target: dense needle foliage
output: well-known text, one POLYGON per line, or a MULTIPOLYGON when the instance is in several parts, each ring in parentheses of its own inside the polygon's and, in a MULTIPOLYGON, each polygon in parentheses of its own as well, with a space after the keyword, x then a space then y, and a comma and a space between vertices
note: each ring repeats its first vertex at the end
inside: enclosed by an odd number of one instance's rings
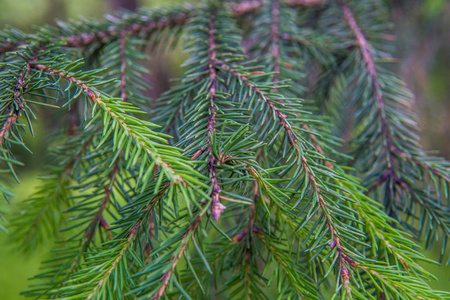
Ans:
POLYGON ((13 169, 20 164, 13 151, 25 146, 21 134, 31 130, 36 110, 57 111, 59 130, 51 136, 47 176, 43 176, 36 192, 20 206, 5 226, 17 248, 26 254, 56 238, 55 249, 24 295, 44 299, 450 299, 449 294, 432 290, 427 284, 434 277, 416 263, 425 259, 414 241, 425 240, 428 248, 440 244, 444 263, 448 261, 447 241, 450 236, 449 187, 449 162, 427 154, 421 147, 411 105, 413 97, 393 71, 389 27, 382 1, 256 0, 240 2, 219 1, 122 13, 100 21, 80 20, 42 27, 30 35, 9 27, 0 31, 0 136, 3 194, 8 199, 11 178, 19 179, 13 169), (143 61, 151 58, 156 48, 167 50, 180 44, 189 56, 183 65, 183 76, 159 99, 149 100, 146 95, 149 86, 143 61))

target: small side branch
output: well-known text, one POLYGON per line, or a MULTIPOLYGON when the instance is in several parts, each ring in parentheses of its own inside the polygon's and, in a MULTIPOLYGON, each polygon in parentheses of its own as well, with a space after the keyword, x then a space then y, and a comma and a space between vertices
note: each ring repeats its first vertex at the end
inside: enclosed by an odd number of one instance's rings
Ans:
POLYGON ((209 63, 209 78, 210 82, 209 91, 209 99, 210 103, 209 108, 209 114, 207 128, 208 137, 207 142, 208 146, 206 150, 209 154, 208 163, 208 169, 211 181, 212 190, 211 195, 212 200, 211 207, 211 212, 215 221, 218 221, 225 207, 220 201, 219 199, 221 191, 216 175, 217 171, 215 166, 217 161, 211 149, 211 142, 214 136, 216 120, 216 109, 217 75, 217 71, 215 66, 217 57, 215 38, 215 22, 213 16, 209 23, 208 42, 209 47, 208 51, 209 63))
POLYGON ((141 24, 135 24, 119 29, 114 28, 107 31, 101 31, 97 33, 83 33, 83 34, 66 37, 59 38, 66 43, 65 46, 70 47, 83 47, 91 44, 95 42, 104 42, 111 39, 119 37, 124 34, 136 36, 142 33, 149 32, 153 31, 153 30, 166 28, 183 25, 189 19, 190 15, 189 13, 183 13, 175 16, 171 18, 166 18, 164 17, 159 20, 155 21, 151 21, 147 23, 141 24))
POLYGON ((4 122, 0 132, 0 147, 3 146, 3 145, 5 138, 15 122, 19 117, 19 114, 17 113, 10 113, 10 114, 6 119, 4 122))
POLYGON ((279 37, 279 26, 280 4, 280 0, 273 0, 272 3, 271 18, 272 16, 271 25, 271 40, 272 44, 271 46, 271 50, 273 61, 273 71, 275 72, 274 77, 274 81, 276 85, 279 80, 280 65, 279 60, 280 60, 279 37))
POLYGON ((13 94, 12 99, 14 104, 10 105, 11 107, 9 112, 9 116, 6 118, 1 127, 0 134, 0 147, 3 146, 5 138, 15 122, 16 122, 20 115, 21 110, 23 110, 25 106, 23 102, 22 96, 27 88, 26 79, 29 75, 30 71, 30 65, 28 61, 25 67, 21 71, 18 78, 16 83, 13 89, 13 94))
POLYGON ((172 261, 169 271, 165 272, 162 278, 162 283, 160 287, 153 296, 151 300, 156 300, 163 296, 166 288, 173 273, 179 261, 183 255, 186 251, 188 243, 193 236, 196 230, 200 224, 202 218, 204 214, 204 210, 202 210, 196 218, 193 223, 191 223, 187 230, 184 234, 180 243, 181 247, 177 254, 172 257, 172 261))
MULTIPOLYGON (((388 166, 385 174, 389 175, 381 177, 387 179, 392 175, 395 175, 395 171, 393 164, 394 159, 392 150, 393 144, 392 137, 392 133, 388 125, 388 120, 386 115, 384 99, 381 93, 381 86, 378 80, 374 59, 369 48, 369 44, 362 31, 358 25, 349 6, 342 0, 338 0, 340 5, 345 19, 354 35, 367 69, 371 81, 373 94, 377 102, 377 113, 381 122, 381 131, 385 139, 387 147, 386 152, 386 158, 388 166)), ((380 178, 374 185, 375 188, 383 183, 380 178)))

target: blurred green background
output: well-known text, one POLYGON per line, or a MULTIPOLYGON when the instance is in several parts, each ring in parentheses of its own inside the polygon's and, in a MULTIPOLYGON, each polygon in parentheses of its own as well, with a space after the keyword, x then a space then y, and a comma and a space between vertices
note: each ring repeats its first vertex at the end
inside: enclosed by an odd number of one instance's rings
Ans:
MULTIPOLYGON (((416 109, 418 113, 422 137, 426 149, 439 151, 440 155, 450 159, 450 78, 450 1, 444 0, 385 0, 390 7, 391 18, 394 22, 397 48, 395 56, 401 59, 397 69, 416 96, 416 109)), ((134 5, 135 1, 124 0, 0 0, 0 25, 10 25, 25 31, 33 31, 35 26, 51 23, 56 19, 66 20, 80 16, 91 18, 100 18, 106 13, 112 13, 120 5, 134 5)), ((18 294, 28 287, 28 278, 37 273, 40 263, 46 256, 51 247, 51 241, 46 249, 39 249, 32 257, 25 257, 13 251, 4 234, 0 231, 0 300, 25 299, 18 294)), ((34 153, 33 156, 24 154, 26 169, 19 170, 21 179, 21 186, 16 185, 14 201, 19 201, 33 192, 33 188, 38 184, 38 170, 42 171, 43 154, 48 144, 41 136, 37 135, 33 138, 29 138, 28 144, 34 153)), ((154 98, 168 87, 168 78, 177 76, 179 69, 179 63, 183 58, 177 49, 177 55, 170 55, 159 54, 158 59, 150 63, 153 81, 159 81, 152 93, 154 98)), ((439 280, 429 283, 437 289, 450 291, 450 268, 427 264, 426 268, 438 276, 439 280)), ((137 0, 137 6, 165 5, 182 1, 176 0, 137 0)), ((433 259, 439 259, 439 245, 436 250, 424 252, 433 259)), ((34 125, 34 130, 39 133, 44 125, 41 117, 34 125)), ((8 210, 4 203, 0 203, 0 208, 8 210)))

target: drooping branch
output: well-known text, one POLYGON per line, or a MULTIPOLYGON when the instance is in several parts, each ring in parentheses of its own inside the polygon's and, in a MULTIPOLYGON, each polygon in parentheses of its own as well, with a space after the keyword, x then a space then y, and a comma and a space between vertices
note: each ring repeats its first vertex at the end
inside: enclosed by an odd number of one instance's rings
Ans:
POLYGON ((120 125, 133 139, 138 146, 143 148, 145 152, 154 160, 155 164, 162 168, 166 173, 171 175, 174 183, 183 183, 184 179, 180 175, 176 174, 174 170, 168 162, 164 162, 161 157, 148 146, 142 136, 135 133, 132 126, 128 124, 114 112, 111 109, 101 97, 99 93, 94 91, 89 85, 84 83, 80 80, 61 70, 57 70, 42 64, 32 64, 31 67, 59 76, 74 84, 83 90, 93 104, 102 107, 105 112, 113 119, 117 121, 120 125))
MULTIPOLYGON (((84 142, 74 155, 65 165, 61 167, 60 171, 56 174, 55 179, 57 178, 57 185, 43 190, 44 194, 42 197, 38 197, 38 199, 42 199, 42 206, 37 210, 32 210, 27 219, 19 219, 19 223, 16 224, 24 234, 24 245, 28 244, 34 246, 36 246, 30 242, 36 238, 36 235, 42 239, 44 238, 39 236, 40 232, 39 228, 41 226, 46 226, 50 228, 57 228, 59 224, 53 224, 57 221, 52 217, 56 214, 54 210, 58 208, 58 213, 60 213, 65 204, 61 199, 67 197, 67 187, 73 179, 74 166, 80 161, 83 155, 91 144, 92 142, 92 136, 84 142)), ((54 238, 49 233, 50 238, 54 238)))
POLYGON ((179 14, 169 18, 163 17, 156 21, 151 21, 140 24, 134 24, 120 28, 113 28, 106 31, 102 31, 95 33, 83 33, 79 35, 75 35, 66 37, 62 37, 59 39, 65 42, 64 46, 69 47, 85 47, 95 42, 99 42, 103 43, 111 39, 120 38, 124 34, 131 36, 135 36, 153 31, 154 30, 161 30, 165 28, 184 25, 190 17, 190 11, 187 12, 179 14))
MULTIPOLYGON (((53 37, 48 40, 49 43, 58 42, 62 42, 63 47, 77 48, 86 47, 95 43, 105 43, 114 39, 118 39, 124 34, 131 36, 135 36, 158 30, 184 25, 195 13, 195 7, 189 6, 185 6, 186 12, 168 17, 163 17, 158 20, 145 22, 139 24, 111 26, 108 30, 91 33, 87 32, 69 36, 61 36, 53 37)), ((230 4, 227 8, 236 16, 240 16, 258 9, 262 6, 261 2, 257 0, 253 0, 230 4)), ((324 4, 327 0, 283 0, 286 4, 292 7, 309 7, 324 4)), ((27 45, 28 41, 9 41, 7 42, 0 42, 0 53, 17 50, 21 46, 27 45)))
MULTIPOLYGON (((271 17, 271 33, 270 37, 271 41, 271 51, 273 63, 273 67, 271 71, 274 72, 274 81, 276 86, 280 79, 280 39, 287 39, 288 34, 281 34, 279 30, 280 14, 280 0, 272 0, 271 17)), ((301 126, 310 133, 309 135, 314 146, 319 153, 323 155, 324 153, 322 148, 319 144, 316 136, 311 129, 306 123, 302 122, 301 126)), ((332 163, 327 160, 326 166, 332 169, 333 167, 332 163)), ((314 1, 310 1, 309 4, 315 3, 314 1)), ((298 116, 300 120, 302 116, 298 116)), ((301 1, 296 1, 299 3, 301 1)), ((274 91, 276 92, 276 88, 274 91)))
POLYGON ((122 246, 121 250, 115 259, 109 266, 103 276, 103 277, 94 288, 91 293, 87 295, 86 299, 88 300, 93 299, 93 298, 97 292, 97 291, 101 290, 114 271, 121 262, 121 261, 125 259, 125 254, 126 256, 127 251, 131 246, 137 234, 137 232, 139 228, 138 227, 134 227, 131 231, 127 240, 122 246))
POLYGON ((245 75, 228 66, 228 65, 222 62, 218 62, 218 64, 232 75, 236 77, 247 86, 253 90, 269 107, 273 114, 278 118, 280 126, 284 127, 289 142, 295 151, 297 158, 301 161, 301 165, 309 179, 308 183, 317 196, 318 202, 326 222, 327 226, 332 234, 332 242, 330 245, 331 249, 336 247, 338 256, 338 261, 341 267, 341 277, 345 286, 348 291, 351 289, 348 287, 350 276, 349 271, 345 265, 344 262, 348 263, 351 267, 355 265, 355 261, 344 253, 345 250, 341 243, 340 235, 335 226, 325 200, 322 194, 320 186, 316 180, 307 157, 303 153, 299 145, 298 140, 293 131, 290 123, 286 115, 281 112, 269 98, 264 91, 248 80, 245 75))
POLYGON ((373 94, 377 102, 377 113, 381 123, 381 131, 384 137, 387 146, 386 157, 388 167, 384 174, 380 177, 370 189, 374 189, 396 174, 393 164, 394 159, 392 135, 391 129, 388 125, 388 121, 385 109, 385 103, 381 91, 381 87, 377 77, 377 73, 373 56, 369 47, 369 44, 362 31, 358 25, 349 6, 344 1, 340 0, 339 2, 344 15, 344 19, 348 24, 355 37, 358 46, 361 52, 361 54, 371 80, 373 94))
POLYGON ((95 277, 95 284, 91 287, 92 289, 90 293, 86 297, 86 299, 94 299, 94 296, 97 296, 97 292, 102 291, 104 287, 110 279, 112 274, 121 263, 126 257, 128 250, 132 245, 135 239, 139 234, 141 227, 144 222, 145 218, 149 212, 151 212, 156 202, 160 200, 166 192, 170 185, 169 183, 166 183, 153 198, 142 212, 140 216, 136 222, 133 226, 129 228, 126 233, 127 239, 118 246, 120 250, 116 256, 112 257, 114 259, 110 263, 106 264, 106 268, 101 270, 99 275, 95 277))
MULTIPOLYGON (((68 36, 59 36, 53 37, 48 40, 48 43, 61 42, 64 47, 76 48, 85 47, 95 43, 105 43, 114 39, 120 39, 122 35, 136 36, 158 30, 160 31, 166 28, 185 25, 184 24, 189 20, 192 15, 193 7, 189 6, 185 7, 186 12, 180 13, 173 16, 164 16, 159 18, 159 20, 153 20, 145 22, 128 25, 124 25, 110 26, 110 29, 104 31, 80 33, 80 34, 68 36)), ((27 41, 18 41, 14 42, 4 42, 0 43, 0 53, 17 50, 21 46, 27 45, 27 41)))
POLYGON ((425 169, 429 170, 436 175, 447 181, 450 181, 450 176, 441 170, 434 167, 421 160, 417 159, 411 155, 398 148, 393 141, 393 136, 386 113, 386 104, 381 92, 382 88, 379 81, 374 59, 368 42, 364 34, 358 24, 349 6, 342 0, 339 1, 345 20, 348 24, 355 37, 357 45, 359 48, 368 73, 371 80, 373 94, 377 102, 377 113, 381 123, 381 131, 385 139, 387 148, 386 154, 386 158, 388 162, 388 168, 384 174, 374 183, 371 189, 375 188, 382 184, 392 176, 396 175, 393 163, 395 157, 407 159, 425 169))
POLYGON ((119 159, 116 160, 111 171, 107 186, 105 186, 105 195, 96 212, 89 223, 85 231, 79 247, 79 251, 72 261, 69 268, 63 273, 65 274, 63 279, 59 281, 64 285, 66 280, 68 279, 81 263, 81 260, 84 254, 87 250, 94 236, 96 229, 100 226, 106 230, 109 228, 109 224, 103 216, 103 213, 111 199, 114 182, 115 182, 119 169, 118 167, 119 159))

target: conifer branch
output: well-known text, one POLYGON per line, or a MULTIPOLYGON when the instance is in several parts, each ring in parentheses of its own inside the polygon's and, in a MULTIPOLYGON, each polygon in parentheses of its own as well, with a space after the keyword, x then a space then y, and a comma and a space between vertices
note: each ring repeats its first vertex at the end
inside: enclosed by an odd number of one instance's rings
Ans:
MULTIPOLYGON (((427 234, 427 247, 430 247, 434 240, 440 239, 436 233, 437 228, 441 230, 446 241, 450 238, 450 215, 440 197, 448 198, 449 172, 449 163, 442 159, 428 158, 423 150, 418 136, 416 123, 410 110, 409 103, 412 99, 412 95, 403 87, 401 82, 377 64, 377 49, 370 45, 355 17, 349 5, 344 1, 339 1, 339 7, 350 30, 357 46, 356 50, 360 53, 355 66, 359 73, 354 82, 365 95, 355 93, 353 101, 358 105, 364 106, 374 111, 367 119, 358 118, 355 126, 362 126, 363 130, 357 136, 356 141, 361 145, 357 148, 356 163, 357 167, 366 177, 365 181, 368 188, 367 194, 376 195, 383 195, 388 214, 402 221, 402 225, 414 232, 417 237, 422 235, 424 223, 427 234), (420 212, 420 224, 421 228, 417 230, 412 224, 416 216, 416 206, 420 212), (423 187, 415 187, 418 181, 423 181, 423 187), (381 153, 376 158, 373 153, 381 153), (406 220, 401 220, 404 213, 406 220)), ((447 242, 444 242, 442 253, 447 253, 447 242)))
POLYGON ((126 84, 127 83, 126 76, 126 71, 127 65, 125 49, 126 45, 127 34, 126 32, 122 32, 121 34, 119 47, 120 49, 120 97, 123 101, 127 101, 127 97, 126 84))
POLYGON ((279 59, 280 61, 279 45, 278 43, 280 34, 279 33, 279 29, 280 5, 280 0, 273 0, 272 3, 271 16, 272 14, 271 25, 271 40, 272 44, 271 47, 271 51, 273 59, 273 72, 275 72, 274 77, 274 81, 276 84, 279 80, 280 64, 279 59))
MULTIPOLYGON (((230 5, 231 9, 230 9, 233 14, 237 16, 241 16, 254 11, 258 9, 262 6, 262 2, 258 0, 250 0, 248 1, 244 1, 230 5)), ((283 0, 286 4, 292 7, 304 7, 315 6, 323 4, 327 1, 325 0, 283 0)))
POLYGON ((60 282, 64 284, 64 281, 71 276, 73 272, 77 269, 81 262, 83 256, 87 250, 94 236, 96 229, 100 226, 108 231, 109 225, 103 216, 103 213, 107 207, 111 199, 113 191, 113 187, 117 177, 119 170, 119 166, 120 158, 117 158, 113 166, 108 183, 108 185, 104 187, 105 191, 104 197, 91 220, 85 230, 84 235, 79 246, 80 250, 77 255, 73 260, 65 274, 64 278, 60 282))
MULTIPOLYGON (((161 31, 165 28, 169 28, 186 24, 188 20, 192 18, 194 9, 191 5, 183 7, 185 11, 165 18, 165 16, 158 20, 151 20, 137 24, 121 26, 120 24, 109 29, 92 33, 86 32, 65 36, 63 35, 54 37, 48 40, 47 43, 61 42, 64 47, 77 48, 86 47, 95 43, 105 43, 114 39, 119 39, 123 35, 135 36, 148 33, 157 30, 161 31)), ((261 2, 257 0, 253 1, 246 1, 230 5, 230 9, 237 17, 256 10, 261 7, 261 2)), ((292 7, 309 7, 324 4, 327 0, 285 0, 286 4, 292 7)), ((11 42, 0 42, 0 53, 18 50, 19 47, 28 45, 27 41, 15 41, 11 42)))
POLYGON ((215 135, 216 115, 216 95, 215 97, 217 86, 217 76, 215 67, 217 56, 215 40, 215 25, 214 16, 212 16, 209 24, 208 39, 209 75, 210 84, 209 91, 209 99, 210 103, 209 108, 209 113, 207 129, 207 133, 208 137, 207 142, 208 145, 206 150, 209 154, 208 163, 209 177, 210 175, 212 189, 211 194, 211 212, 215 221, 219 221, 221 215, 225 207, 220 201, 219 199, 221 191, 216 174, 217 172, 215 165, 217 160, 212 152, 211 146, 211 142, 215 135))
POLYGON ((98 291, 103 288, 103 287, 107 282, 109 278, 120 262, 125 259, 125 255, 128 249, 132 244, 133 241, 136 235, 137 230, 139 229, 138 227, 134 227, 131 231, 129 236, 127 240, 122 244, 120 245, 121 249, 117 256, 115 257, 111 264, 106 268, 108 269, 103 270, 104 274, 102 274, 102 276, 100 280, 95 286, 90 294, 88 294, 86 299, 90 300, 91 299, 96 295, 97 291, 98 291))
MULTIPOLYGON (((374 59, 368 42, 362 31, 358 25, 349 6, 343 1, 339 1, 345 19, 354 35, 372 84, 372 92, 377 102, 377 115, 380 121, 381 127, 381 132, 385 140, 387 167, 385 171, 373 184, 368 190, 372 191, 392 178, 396 185, 413 193, 412 189, 408 188, 408 184, 398 175, 396 168, 394 164, 395 159, 406 159, 415 164, 431 172, 446 181, 450 181, 450 176, 441 169, 436 168, 428 164, 424 160, 420 160, 402 150, 396 145, 400 144, 394 140, 392 130, 389 124, 390 121, 387 116, 385 100, 382 94, 382 88, 379 81, 374 59)), ((423 205, 427 204, 414 197, 417 200, 423 205)), ((443 230, 448 231, 448 228, 443 230)))
POLYGON ((289 141, 300 157, 301 157, 301 152, 299 146, 298 148, 298 143, 297 139, 291 129, 289 121, 287 120, 287 116, 280 111, 261 89, 247 79, 245 74, 241 73, 233 68, 227 65, 226 63, 218 61, 217 65, 221 67, 237 78, 242 81, 244 85, 248 87, 258 95, 268 106, 273 114, 278 118, 280 126, 282 126, 286 132, 288 136, 289 141))
POLYGON ((387 180, 391 175, 395 175, 395 171, 393 167, 393 153, 392 151, 393 147, 392 134, 390 129, 387 125, 388 121, 386 117, 385 106, 384 100, 381 93, 381 87, 377 77, 377 72, 375 66, 374 60, 371 54, 367 40, 359 27, 349 7, 341 0, 339 1, 344 15, 344 18, 355 36, 357 44, 360 50, 372 83, 372 91, 378 103, 377 112, 381 122, 381 130, 384 136, 388 150, 386 153, 386 158, 388 162, 388 168, 385 174, 384 180, 387 180))
POLYGON ((138 147, 142 147, 145 152, 152 158, 156 165, 162 168, 166 174, 170 176, 174 183, 183 183, 184 179, 174 171, 168 162, 164 162, 160 156, 152 151, 152 150, 143 139, 141 135, 137 134, 130 124, 129 124, 112 110, 104 100, 100 97, 100 93, 96 92, 87 84, 86 84, 67 73, 61 70, 53 69, 45 65, 40 64, 32 65, 30 66, 33 68, 54 74, 73 83, 83 90, 94 105, 97 105, 102 108, 109 117, 117 122, 122 128, 125 131, 132 137, 138 147))
POLYGON ((327 205, 321 193, 321 189, 313 174, 308 159, 303 154, 299 146, 298 141, 285 114, 282 113, 270 100, 265 93, 254 84, 252 83, 241 73, 228 66, 224 62, 219 62, 219 65, 226 70, 227 70, 234 76, 238 77, 243 83, 251 88, 270 108, 273 114, 278 118, 280 126, 282 126, 286 132, 289 142, 295 150, 297 157, 301 161, 301 165, 309 179, 308 184, 311 186, 318 198, 318 202, 321 208, 324 217, 325 217, 327 225, 332 235, 332 242, 330 246, 332 248, 336 247, 338 255, 338 259, 341 269, 341 273, 340 275, 344 283, 344 285, 350 292, 350 288, 348 287, 350 275, 345 263, 354 264, 354 260, 349 257, 344 253, 344 249, 341 244, 340 235, 333 224, 334 222, 327 208, 327 205))
POLYGON ((212 2, 108 16, 104 21, 74 21, 39 28, 38 32, 26 34, 12 28, 0 32, 0 146, 2 150, 0 160, 9 167, 20 162, 13 160, 13 144, 24 146, 19 119, 24 114, 30 128, 35 104, 56 108, 68 107, 69 134, 58 133, 63 138, 51 152, 56 162, 52 172, 33 198, 23 203, 25 210, 12 219, 13 236, 26 252, 48 237, 61 236, 59 246, 36 279, 41 281, 25 293, 31 297, 71 299, 135 298, 140 299, 181 298, 246 298, 266 300, 276 293, 280 299, 322 299, 321 290, 336 285, 333 298, 361 300, 371 298, 446 299, 448 293, 432 291, 425 282, 434 277, 416 262, 428 261, 409 238, 369 195, 382 198, 397 216, 407 216, 400 224, 420 237, 425 230, 427 247, 444 233, 444 247, 450 235, 450 216, 440 198, 448 199, 449 163, 429 156, 421 148, 413 116, 406 110, 411 97, 398 79, 382 67, 386 53, 377 48, 386 38, 379 33, 378 6, 369 1, 357 6, 343 0, 334 4, 324 0, 275 0, 267 2, 250 0, 241 2, 212 2), (149 87, 141 60, 149 58, 144 45, 154 48, 181 41, 180 36, 186 36, 183 48, 189 55, 182 78, 155 103, 144 96, 149 87), (335 150, 343 146, 322 106, 334 117, 348 107, 353 113, 357 147, 354 171, 362 180, 347 174, 349 156, 335 150), (75 49, 100 69, 89 71, 75 49), (136 115, 154 108, 150 122, 136 115), (420 227, 412 225, 420 217, 420 227), (337 281, 329 286, 322 281, 337 281))
POLYGON ((83 33, 83 34, 65 37, 60 37, 67 47, 84 47, 95 42, 99 42, 102 43, 110 39, 119 38, 124 35, 136 36, 137 35, 153 31, 171 27, 178 26, 185 24, 189 17, 189 11, 187 12, 178 14, 169 18, 164 17, 159 20, 140 24, 141 25, 135 24, 121 28, 117 28, 111 29, 107 31, 101 31, 97 33, 93 34, 89 33, 83 33))
POLYGON ((73 174, 76 170, 75 165, 79 163, 85 153, 92 142, 92 137, 89 137, 74 154, 67 163, 58 169, 58 172, 52 176, 44 179, 39 190, 21 205, 26 213, 21 213, 24 215, 16 215, 11 221, 13 227, 17 228, 16 234, 13 238, 20 241, 20 250, 24 252, 28 252, 32 250, 47 239, 54 239, 58 233, 58 230, 44 231, 40 230, 41 227, 50 228, 59 228, 63 220, 61 216, 63 209, 68 207, 70 203, 68 187, 73 179, 73 174))
POLYGON ((165 291, 173 272, 175 269, 179 261, 186 251, 187 250, 187 246, 190 240, 193 236, 201 222, 201 220, 206 210, 202 209, 199 213, 195 220, 191 223, 186 231, 183 236, 179 245, 179 250, 172 256, 171 261, 170 267, 168 271, 166 271, 161 279, 161 285, 152 298, 154 300, 158 299, 164 295, 165 291))
MULTIPOLYGON (((186 6, 183 8, 184 12, 177 13, 173 15, 163 16, 156 20, 150 20, 129 25, 126 22, 122 25, 112 26, 106 30, 95 32, 83 32, 72 35, 64 36, 64 35, 53 37, 45 42, 49 43, 59 42, 65 47, 75 48, 86 47, 95 43, 105 43, 110 40, 117 39, 124 35, 135 36, 152 32, 152 31, 156 30, 160 31, 166 28, 184 25, 191 16, 191 12, 194 7, 186 6)), ((6 42, 0 43, 0 53, 17 50, 18 47, 27 45, 28 43, 24 41, 16 41, 14 42, 6 42)))
POLYGON ((22 99, 23 94, 27 88, 26 80, 30 73, 30 64, 31 63, 27 62, 25 67, 21 71, 18 78, 17 82, 13 89, 13 98, 11 102, 11 107, 8 116, 3 123, 0 132, 0 147, 3 146, 4 141, 8 133, 11 129, 14 123, 16 122, 20 115, 21 110, 24 109, 25 105, 22 99))
MULTIPOLYGON (((108 292, 109 287, 111 281, 117 278, 114 272, 129 272, 122 269, 126 267, 127 254, 132 250, 132 246, 138 236, 143 223, 147 216, 153 209, 155 204, 160 200, 170 187, 170 183, 166 183, 161 188, 148 203, 133 223, 127 225, 123 232, 112 240, 104 243, 105 250, 92 254, 86 261, 86 266, 79 271, 71 276, 70 280, 66 281, 65 286, 54 288, 48 292, 51 294, 61 294, 66 297, 69 296, 74 299, 97 299, 97 297, 105 297, 108 292), (74 285, 78 290, 73 290, 74 285)), ((124 286, 119 286, 115 283, 112 283, 116 292, 122 295, 124 286)), ((120 285, 127 284, 121 281, 120 285)))

